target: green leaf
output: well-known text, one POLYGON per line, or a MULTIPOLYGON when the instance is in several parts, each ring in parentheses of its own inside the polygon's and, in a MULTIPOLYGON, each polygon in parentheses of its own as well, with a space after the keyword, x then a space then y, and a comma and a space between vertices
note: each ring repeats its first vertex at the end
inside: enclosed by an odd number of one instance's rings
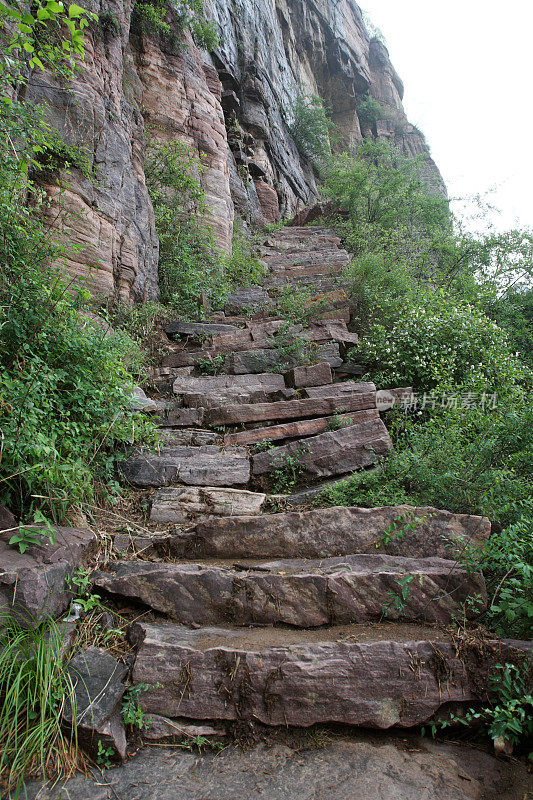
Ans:
POLYGON ((75 18, 80 16, 85 13, 83 8, 75 4, 71 4, 69 7, 68 14, 70 18, 75 18))

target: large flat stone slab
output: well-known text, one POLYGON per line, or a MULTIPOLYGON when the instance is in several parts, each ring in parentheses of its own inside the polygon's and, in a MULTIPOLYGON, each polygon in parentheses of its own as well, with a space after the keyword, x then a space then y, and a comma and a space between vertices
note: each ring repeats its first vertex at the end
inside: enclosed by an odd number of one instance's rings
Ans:
POLYGON ((331 366, 327 361, 309 366, 302 366, 293 368, 286 374, 285 378, 288 386, 296 388, 315 386, 321 386, 327 384, 331 384, 333 380, 331 366))
POLYGON ((96 535, 91 531, 57 526, 55 530, 55 544, 46 543, 29 547, 24 554, 8 544, 13 532, 7 532, 0 536, 0 613, 10 615, 27 627, 36 627, 46 617, 56 617, 67 610, 73 595, 68 588, 67 582, 77 568, 85 563, 96 548, 97 542, 96 535))
POLYGON ((326 416, 338 412, 345 413, 375 408, 375 391, 356 393, 346 397, 314 398, 266 403, 235 405, 205 410, 203 422, 207 425, 211 426, 234 425, 246 423, 288 419, 301 419, 326 416))
MULTIPOLYGON (((245 351, 232 353, 228 355, 225 362, 227 371, 233 374, 242 374, 256 372, 287 370, 287 368, 297 366, 301 360, 297 355, 283 354, 276 348, 269 346, 264 348, 256 348, 245 351)), ((328 342, 316 346, 313 355, 317 361, 326 362, 333 368, 340 365, 342 361, 340 354, 339 344, 335 342, 328 342)))
POLYGON ((110 593, 137 600, 183 624, 215 625, 232 623, 240 625, 281 623, 297 627, 312 627, 380 619, 385 615, 391 619, 420 620, 449 623, 468 598, 480 598, 475 610, 481 611, 486 603, 485 585, 481 575, 464 571, 454 562, 436 558, 414 559, 378 554, 349 556, 319 560, 282 560, 238 569, 204 564, 184 564, 137 562, 113 562, 106 572, 96 573, 94 580, 96 586, 110 593), (402 594, 402 581, 408 582, 408 590, 402 594))
POLYGON ((135 624, 133 635, 139 647, 132 680, 160 686, 140 697, 144 712, 203 719, 256 719, 268 725, 288 725, 307 726, 321 722, 337 722, 375 728, 410 727, 428 722, 445 704, 471 702, 474 697, 469 684, 468 673, 454 645, 434 632, 407 626, 404 634, 398 624, 372 637, 372 630, 322 630, 318 639, 284 630, 274 646, 270 645, 268 632, 210 629, 190 630, 177 625, 135 624))
POLYGON ((224 435, 224 444, 248 445, 266 441, 274 441, 292 438, 299 438, 311 436, 335 429, 372 420, 379 419, 379 412, 375 408, 348 414, 339 414, 333 417, 328 417, 305 420, 297 420, 292 422, 264 427, 260 427, 224 435))
POLYGON ((182 337, 196 337, 201 340, 214 335, 234 333, 240 329, 235 326, 227 324, 218 324, 198 322, 186 322, 181 320, 177 320, 168 324, 165 330, 166 334, 171 337, 175 336, 182 337))
POLYGON ((150 516, 151 521, 161 523, 181 523, 187 520, 190 516, 203 515, 231 516, 236 515, 259 515, 266 500, 266 495, 245 490, 232 489, 223 487, 180 487, 176 488, 161 490, 152 497, 150 516))
POLYGON ((203 520, 192 533, 173 536, 173 551, 176 556, 239 558, 297 557, 320 558, 360 552, 378 552, 415 557, 437 556, 448 559, 468 547, 484 545, 490 535, 491 525, 487 518, 453 513, 431 507, 417 507, 402 505, 372 508, 334 507, 300 512, 296 511, 252 517, 203 520))
POLYGON ((282 374, 265 374, 224 375, 196 377, 192 376, 180 376, 173 382, 173 392, 178 395, 185 406, 200 408, 216 407, 225 404, 266 402, 289 399, 295 396, 295 390, 286 387, 282 374))
POLYGON ((144 487, 163 487, 175 484, 181 484, 197 486, 229 486, 246 484, 250 476, 250 464, 247 452, 242 448, 224 448, 214 445, 207 445, 198 447, 179 446, 173 447, 162 447, 158 452, 141 447, 125 461, 120 463, 119 467, 124 479, 133 486, 144 487))
POLYGON ((346 474, 362 467, 370 466, 392 450, 392 442, 383 421, 379 417, 357 421, 351 425, 299 440, 265 451, 253 456, 253 475, 263 475, 282 468, 289 458, 296 458, 300 467, 307 473, 314 476, 325 477, 346 474))
POLYGON ((34 800, 131 800, 247 800, 258 797, 267 800, 525 800, 532 780, 526 765, 516 759, 504 760, 475 747, 432 741, 405 731, 379 734, 361 731, 332 735, 330 730, 317 729, 292 731, 284 727, 282 739, 243 748, 236 746, 225 747, 222 752, 191 752, 181 748, 145 748, 123 765, 105 773, 105 785, 99 773, 94 776, 80 774, 47 787, 35 782, 28 785, 28 800, 34 800))

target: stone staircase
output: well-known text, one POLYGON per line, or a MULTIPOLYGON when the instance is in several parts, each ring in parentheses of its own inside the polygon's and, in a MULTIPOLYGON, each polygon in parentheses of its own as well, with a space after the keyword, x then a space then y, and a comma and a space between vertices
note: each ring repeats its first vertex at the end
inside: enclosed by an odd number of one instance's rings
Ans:
POLYGON ((154 530, 140 557, 126 553, 95 574, 97 590, 129 606, 149 612, 147 621, 135 622, 129 633, 135 652, 133 680, 153 687, 139 698, 144 711, 161 716, 200 720, 256 720, 271 726, 339 722, 380 728, 417 726, 454 704, 472 701, 475 692, 469 660, 451 631, 454 618, 472 618, 487 606, 483 576, 460 567, 455 557, 468 546, 484 541, 490 533, 489 520, 428 508, 306 508, 309 488, 373 465, 392 450, 392 443, 376 406, 376 385, 352 379, 357 369, 345 361, 347 351, 358 339, 348 328, 350 302, 335 277, 349 259, 334 231, 323 227, 288 227, 266 237, 260 253, 269 270, 264 286, 241 289, 229 297, 224 311, 201 323, 172 322, 167 328, 168 348, 153 376, 155 409, 161 425, 161 447, 137 449, 120 467, 124 481, 137 489, 150 489, 150 525, 154 530), (291 326, 275 316, 274 299, 282 287, 297 283, 311 287, 320 303, 320 316, 307 326, 291 326), (293 338, 309 346, 313 363, 302 364, 300 351, 278 345, 281 331, 285 345, 293 338), (279 477, 292 473, 291 491, 306 487, 301 494, 280 494, 279 477))

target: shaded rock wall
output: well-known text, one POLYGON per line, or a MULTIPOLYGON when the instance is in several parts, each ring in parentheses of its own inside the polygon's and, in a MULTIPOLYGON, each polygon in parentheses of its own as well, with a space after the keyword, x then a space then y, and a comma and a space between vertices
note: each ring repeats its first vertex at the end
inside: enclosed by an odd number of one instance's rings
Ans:
POLYGON ((345 145, 353 145, 364 136, 392 140, 412 156, 422 154, 428 165, 428 174, 442 183, 422 135, 407 122, 402 105, 403 87, 381 42, 369 37, 356 2, 346 0, 206 0, 207 15, 219 26, 220 43, 211 55, 197 47, 188 33, 178 47, 167 38, 133 31, 131 24, 132 0, 90 0, 85 4, 101 17, 88 33, 86 56, 73 80, 66 83, 38 73, 30 82, 27 93, 33 101, 46 100, 50 120, 71 144, 84 146, 94 166, 95 180, 91 181, 76 170, 42 182, 52 198, 58 196, 57 177, 64 185, 62 206, 51 205, 50 224, 79 248, 68 256, 65 267, 74 276, 86 277, 93 291, 106 296, 143 300, 157 297, 158 246, 153 211, 145 185, 143 158, 145 128, 149 126, 162 142, 180 138, 196 150, 205 169, 202 179, 220 250, 229 252, 235 212, 247 222, 260 225, 290 216, 319 197, 313 168, 300 154, 290 133, 293 104, 299 95, 319 94, 329 104, 345 145), (358 99, 369 92, 392 113, 372 127, 361 126, 357 112, 358 99))

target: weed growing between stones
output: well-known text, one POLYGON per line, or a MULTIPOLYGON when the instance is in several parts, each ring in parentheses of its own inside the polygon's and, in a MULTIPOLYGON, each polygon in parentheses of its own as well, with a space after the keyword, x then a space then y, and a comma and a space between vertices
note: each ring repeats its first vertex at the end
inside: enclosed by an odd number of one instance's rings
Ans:
POLYGON ((50 619, 34 630, 23 629, 11 616, 0 619, 0 696, 2 700, 0 707, 0 786, 17 799, 22 789, 25 777, 40 774, 53 778, 62 772, 67 775, 75 769, 77 757, 77 743, 74 724, 72 733, 64 731, 62 724, 62 712, 65 704, 71 705, 75 712, 75 695, 73 683, 65 668, 63 650, 63 638, 60 628, 50 619))

